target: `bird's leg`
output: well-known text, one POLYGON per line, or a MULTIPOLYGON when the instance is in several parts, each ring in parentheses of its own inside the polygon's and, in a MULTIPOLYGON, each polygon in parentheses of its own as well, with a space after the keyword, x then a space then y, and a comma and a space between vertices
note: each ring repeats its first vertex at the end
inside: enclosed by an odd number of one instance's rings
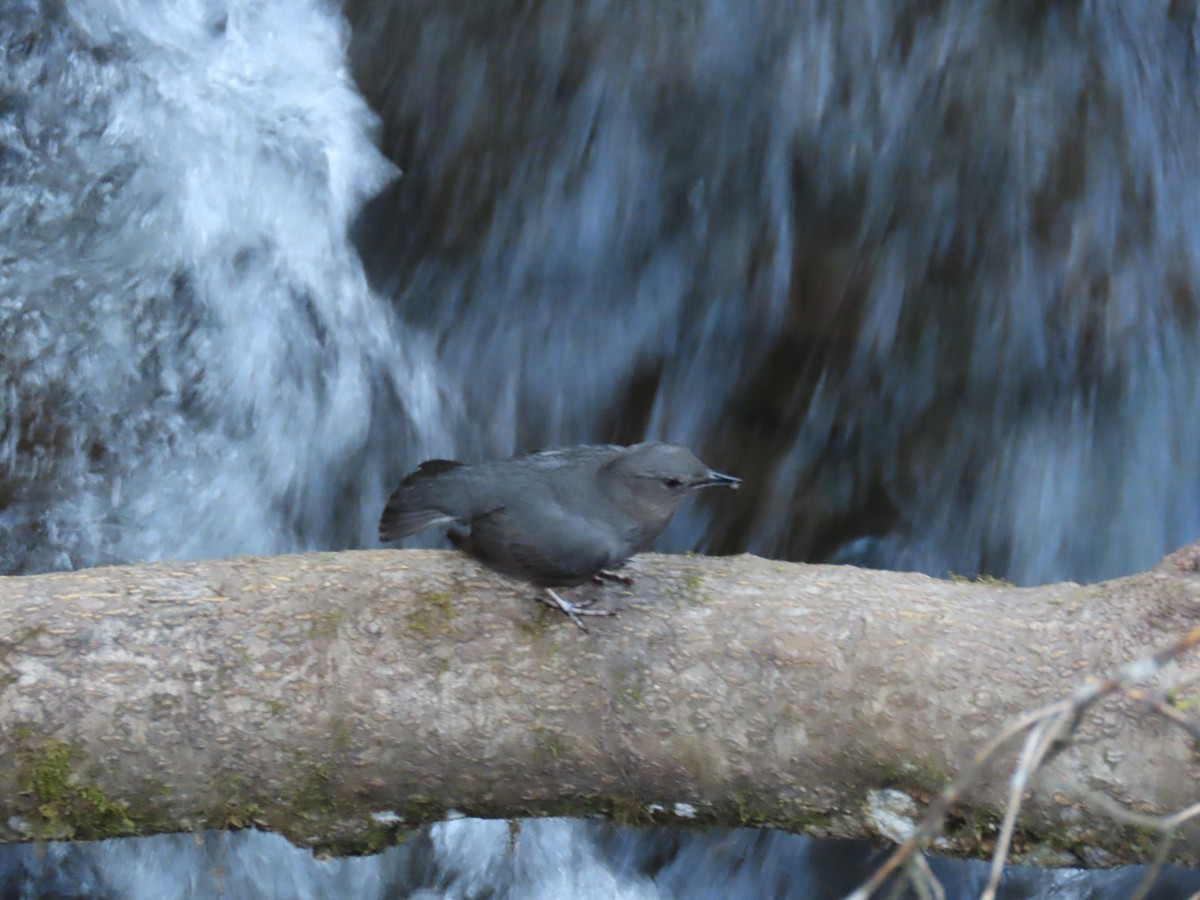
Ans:
POLYGON ((594 610, 582 608, 563 599, 552 589, 547 587, 543 589, 549 600, 539 597, 538 599, 550 606, 563 612, 579 627, 587 633, 588 630, 579 617, 584 615, 597 616, 615 616, 616 612, 608 610, 594 610))
POLYGON ((607 582, 612 582, 621 584, 627 587, 631 587, 634 583, 634 579, 631 576, 620 573, 619 571, 607 569, 602 569, 592 577, 593 582, 597 584, 603 584, 607 582))
MULTIPOLYGON (((602 569, 592 576, 591 583, 602 586, 609 583, 618 583, 626 587, 633 587, 634 579, 630 576, 622 574, 615 569, 602 569)), ((597 601, 598 597, 594 595, 583 601, 577 601, 575 605, 579 608, 588 608, 597 601)))

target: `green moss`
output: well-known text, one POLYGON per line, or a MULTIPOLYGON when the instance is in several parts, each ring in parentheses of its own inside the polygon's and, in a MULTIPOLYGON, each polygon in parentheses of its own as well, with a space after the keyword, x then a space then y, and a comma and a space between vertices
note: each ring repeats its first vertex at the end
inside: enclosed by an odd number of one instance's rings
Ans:
POLYGON ((414 828, 425 824, 442 821, 446 818, 446 807, 435 799, 423 793, 411 795, 403 807, 402 814, 405 822, 411 823, 414 828))
POLYGON ((947 579, 953 583, 976 584, 992 586, 1014 587, 1013 582, 1003 578, 981 573, 969 576, 951 572, 947 574, 947 579))
POLYGON ((256 803, 252 803, 228 806, 220 826, 225 829, 240 829, 255 826, 265 826, 262 809, 256 803))
MULTIPOLYGON (((379 816, 368 815, 351 823, 342 820, 338 813, 332 786, 332 773, 321 769, 313 774, 293 809, 302 804, 307 808, 304 817, 307 824, 299 829, 300 835, 322 834, 327 841, 312 849, 317 858, 331 858, 377 854, 391 846, 405 842, 409 834, 424 825, 445 820, 445 807, 424 794, 414 794, 407 802, 397 805, 394 813, 379 816)), ((290 828, 282 828, 282 832, 296 841, 301 836, 289 833, 290 828)))
POLYGON ((518 622, 517 626, 519 630, 535 641, 542 639, 549 633, 552 627, 552 620, 547 610, 541 610, 530 616, 521 618, 518 622))
POLYGON ((172 816, 167 805, 171 791, 165 783, 154 779, 145 779, 140 782, 140 798, 129 804, 128 815, 133 824, 138 834, 154 834, 177 830, 179 826, 176 818, 172 816))
POLYGON ((453 607, 453 595, 449 592, 434 592, 423 595, 420 604, 405 616, 408 628, 425 636, 452 632, 452 623, 460 615, 453 607))
MULTIPOLYGON (((1010 863, 1033 864, 1036 860, 1052 861, 1057 865, 1067 864, 1062 855, 1073 857, 1079 864, 1089 858, 1096 845, 1096 839, 1086 826, 1079 823, 1043 826, 1024 824, 1019 818, 1010 845, 1010 863)), ((993 855, 1001 821, 994 811, 960 801, 948 812, 939 836, 939 843, 954 856, 989 861, 993 855)), ((1153 854, 1157 835, 1151 831, 1128 825, 1119 843, 1129 859, 1143 859, 1153 854)))
POLYGON ((1168 689, 1165 693, 1167 701, 1178 710, 1182 712, 1187 712, 1196 708, 1200 701, 1200 695, 1194 694, 1182 694, 1174 689, 1168 689))
POLYGON ((379 823, 371 822, 368 826, 362 842, 363 855, 372 855, 380 853, 394 843, 393 834, 393 829, 379 823))
POLYGON ((764 797, 762 793, 754 788, 747 787, 730 793, 730 811, 726 818, 730 818, 740 827, 759 827, 764 826, 782 828, 791 831, 797 827, 789 821, 779 822, 778 804, 770 797, 764 797))
MULTIPOLYGON (((867 772, 871 788, 894 788, 912 796, 920 802, 925 802, 937 795, 953 776, 944 769, 940 761, 932 757, 916 758, 907 762, 901 767, 897 767, 890 761, 881 757, 868 764, 867 772)), ((866 802, 865 795, 860 802, 866 802)))
POLYGON ((265 813, 258 803, 247 798, 253 795, 253 785, 244 775, 232 769, 222 768, 213 773, 212 783, 219 792, 219 799, 215 801, 211 810, 206 816, 205 827, 238 829, 256 826, 265 827, 265 813))
POLYGON ((361 825, 325 844, 312 848, 314 856, 319 859, 329 859, 378 854, 395 845, 402 844, 408 839, 412 826, 402 819, 393 822, 381 821, 369 816, 361 825))
MULTIPOLYGON (((993 812, 967 803, 958 803, 947 813, 939 838, 956 856, 988 861, 994 855, 996 839, 1001 822, 993 812)), ((1091 844, 1077 835, 1072 836, 1066 828, 1045 830, 1030 829, 1018 820, 1010 847, 1010 861, 1015 862, 1035 850, 1040 853, 1059 851, 1072 854, 1082 861, 1081 853, 1091 844)))
POLYGON ((309 632, 311 636, 324 639, 332 639, 336 636, 343 617, 343 611, 337 608, 333 608, 324 612, 313 614, 309 624, 309 632))
POLYGON ((426 602, 440 609, 447 619, 453 619, 459 615, 453 608, 453 595, 449 592, 435 592, 428 594, 425 598, 426 602))
POLYGON ((668 582, 664 587, 665 593, 669 596, 689 606, 700 606, 709 602, 709 598, 703 590, 706 575, 703 569, 697 566, 689 566, 682 570, 679 577, 668 582))
POLYGON ((598 815, 624 826, 643 826, 655 824, 656 818, 648 803, 640 798, 623 795, 611 795, 592 794, 563 802, 561 809, 557 810, 551 805, 548 815, 579 816, 580 804, 594 815, 598 815))
POLYGON ((40 732, 33 723, 26 721, 18 721, 11 724, 10 733, 14 742, 18 745, 23 745, 37 737, 40 732))
POLYGON ((368 817, 359 851, 355 855, 373 855, 381 852, 399 841, 399 836, 404 833, 399 831, 400 823, 391 824, 368 817))
POLYGON ((333 765, 327 759, 310 766, 308 774, 295 797, 294 808, 302 815, 310 819, 332 814, 335 810, 335 797, 333 783, 333 765))
POLYGON ((827 835, 831 833, 836 818, 831 812, 824 810, 812 810, 805 812, 799 812, 789 819, 786 829, 793 833, 812 835, 827 835))
POLYGON ((21 750, 17 781, 19 789, 32 798, 34 808, 29 818, 35 836, 42 840, 72 838, 92 840, 136 833, 126 804, 107 797, 99 787, 83 779, 77 771, 80 755, 62 742, 50 740, 38 747, 21 750))
POLYGON ((646 680, 643 672, 635 670, 619 672, 614 677, 613 689, 612 693, 615 698, 626 703, 635 709, 643 711, 646 707, 646 680))
POLYGON ((552 731, 542 726, 535 725, 531 728, 534 736, 534 757, 537 765, 544 766, 559 759, 566 749, 566 745, 560 736, 552 731))

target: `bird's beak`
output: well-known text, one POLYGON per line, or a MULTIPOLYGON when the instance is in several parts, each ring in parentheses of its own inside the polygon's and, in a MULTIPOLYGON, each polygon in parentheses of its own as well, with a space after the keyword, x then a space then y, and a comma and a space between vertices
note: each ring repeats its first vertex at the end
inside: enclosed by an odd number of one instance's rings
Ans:
POLYGON ((736 477, 715 472, 710 470, 707 475, 706 479, 696 484, 695 487, 708 487, 713 486, 728 487, 732 489, 737 489, 741 483, 741 479, 736 477))

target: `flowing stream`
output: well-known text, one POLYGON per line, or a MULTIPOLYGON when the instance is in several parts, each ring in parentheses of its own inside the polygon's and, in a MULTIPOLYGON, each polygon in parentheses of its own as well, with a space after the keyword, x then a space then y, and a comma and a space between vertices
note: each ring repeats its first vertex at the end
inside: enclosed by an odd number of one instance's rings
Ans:
MULTIPOLYGON (((1191 3, 845 0, 571 0, 390 0, 5 0, 0 6, 0 573, 33 573, 110 563, 373 546, 376 517, 396 477, 430 455, 477 459, 574 441, 677 440, 746 482, 735 503, 691 504, 665 534, 661 547, 1004 577, 1019 583, 1097 579, 1139 570, 1200 534, 1200 122, 1197 13, 1191 3)), ((850 889, 872 851, 745 829, 694 835, 563 820, 505 823, 458 820, 435 826, 377 858, 317 861, 278 838, 249 832, 0 849, 0 897, 621 897, 826 897, 850 889)), ((1007 896, 1127 896, 1137 872, 1011 871, 1007 896)), ((974 896, 979 866, 942 863, 951 896, 974 896)), ((1199 888, 1197 873, 1174 872, 1162 898, 1199 888)))

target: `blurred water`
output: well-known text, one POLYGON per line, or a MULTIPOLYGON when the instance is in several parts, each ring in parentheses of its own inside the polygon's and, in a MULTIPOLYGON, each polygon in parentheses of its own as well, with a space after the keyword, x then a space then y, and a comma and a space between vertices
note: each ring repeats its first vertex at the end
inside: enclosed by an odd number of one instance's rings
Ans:
MULTIPOLYGON (((717 829, 698 835, 664 828, 626 829, 595 822, 543 818, 518 824, 462 819, 433 826, 377 857, 318 861, 278 836, 253 832, 163 836, 153 838, 4 848, 0 895, 8 900, 43 898, 110 898, 124 900, 196 900, 213 897, 303 900, 381 900, 404 897, 420 900, 474 900, 504 897, 526 900, 683 900, 687 898, 793 898, 835 900, 853 889, 878 855, 868 847, 852 843, 818 842, 794 835, 746 829, 717 829)), ((1094 900, 1131 897, 1143 874, 1140 866, 1107 871, 1047 870, 1009 867, 1000 894, 1007 900, 1034 898, 1094 900)), ((976 898, 988 878, 985 864, 933 859, 932 866, 952 897, 976 898)), ((1149 895, 1150 900, 1179 900, 1200 887, 1200 873, 1167 868, 1149 895)))
POLYGON ((845 3, 754 0, 680 5, 603 0, 478 4, 465 0, 350 1, 353 64, 368 97, 385 118, 384 148, 410 175, 372 204, 359 237, 374 284, 395 296, 405 320, 437 339, 440 360, 465 383, 470 439, 489 455, 558 441, 662 435, 694 445, 717 466, 749 476, 739 516, 698 504, 677 517, 666 546, 743 550, 792 559, 827 559, 933 572, 986 572, 1022 583, 1106 577, 1143 568, 1200 533, 1197 262, 1200 119, 1197 109, 1194 3, 849 0, 845 3))
POLYGON ((344 230, 361 201, 395 173, 370 143, 374 120, 351 85, 342 53, 343 27, 323 3, 114 2, 46 4, 23 1, 3 6, 0 216, 0 505, 4 528, 0 554, 6 572, 69 568, 118 560, 215 556, 362 545, 373 535, 390 452, 442 444, 453 406, 443 401, 447 385, 419 340, 398 329, 393 314, 370 293, 344 230))
MULTIPOLYGON (((652 2, 347 2, 352 29, 322 0, 9 0, 0 7, 0 571, 33 572, 136 559, 199 557, 371 545, 377 513, 395 476, 428 455, 474 458, 554 443, 661 436, 693 444, 710 463, 747 479, 736 514, 718 520, 700 503, 676 521, 663 546, 1003 575, 1018 581, 1093 578, 1143 567, 1200 532, 1198 374, 1196 22, 1188 4, 744 0, 676 6, 652 2)), ((379 858, 318 862, 273 836, 244 833, 0 849, 2 896, 210 897, 535 897, 834 896, 870 862, 870 852, 749 831, 688 835, 558 820, 521 823, 444 822, 379 858)), ((1120 873, 1012 873, 1011 896, 1127 896, 1120 873)), ((945 863, 950 888, 970 897, 979 868, 945 863)))

